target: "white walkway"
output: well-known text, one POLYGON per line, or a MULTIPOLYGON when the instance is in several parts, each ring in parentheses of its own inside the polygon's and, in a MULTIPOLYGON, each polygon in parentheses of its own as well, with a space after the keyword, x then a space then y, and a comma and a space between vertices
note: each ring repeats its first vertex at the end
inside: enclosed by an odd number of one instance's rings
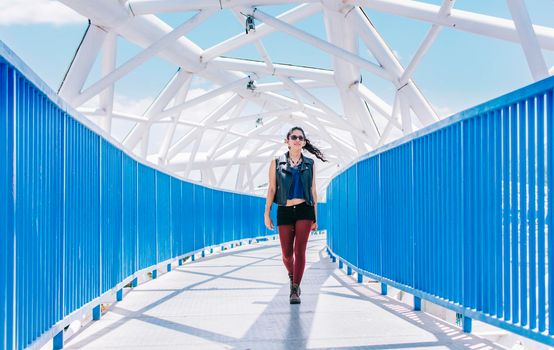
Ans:
POLYGON ((422 312, 414 312, 406 305, 388 297, 384 297, 369 289, 367 283, 361 285, 331 262, 324 250, 325 236, 311 236, 308 248, 308 260, 302 284, 302 305, 288 304, 288 277, 282 264, 278 240, 240 247, 192 262, 139 286, 125 296, 123 301, 115 304, 97 321, 90 324, 66 343, 66 348, 104 349, 108 348, 127 349, 311 349, 319 348, 364 349, 491 349, 498 348, 489 341, 461 333, 459 329, 422 312))

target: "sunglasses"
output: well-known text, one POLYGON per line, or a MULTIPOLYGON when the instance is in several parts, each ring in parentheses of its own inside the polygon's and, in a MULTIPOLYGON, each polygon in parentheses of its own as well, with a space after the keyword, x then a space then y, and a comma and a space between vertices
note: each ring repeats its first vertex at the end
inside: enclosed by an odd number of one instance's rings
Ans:
POLYGON ((295 135, 291 135, 290 137, 289 135, 289 140, 296 141, 296 140, 303 141, 304 141, 304 137, 301 135, 299 136, 295 135))

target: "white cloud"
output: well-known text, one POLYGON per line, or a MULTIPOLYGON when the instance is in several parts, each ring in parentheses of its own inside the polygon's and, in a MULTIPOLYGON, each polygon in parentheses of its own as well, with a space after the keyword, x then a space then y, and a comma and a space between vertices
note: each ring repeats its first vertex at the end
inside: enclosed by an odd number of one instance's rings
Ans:
POLYGON ((80 15, 68 7, 57 1, 45 0, 2 0, 0 3, 0 25, 19 25, 42 24, 49 24, 60 25, 87 22, 86 18, 80 15))

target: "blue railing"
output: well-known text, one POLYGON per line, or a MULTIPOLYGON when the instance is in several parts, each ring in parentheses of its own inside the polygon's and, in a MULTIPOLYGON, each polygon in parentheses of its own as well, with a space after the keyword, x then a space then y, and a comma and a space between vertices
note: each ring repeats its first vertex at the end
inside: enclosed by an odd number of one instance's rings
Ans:
POLYGON ((107 293, 120 295, 122 287, 130 282, 135 283, 138 272, 151 271, 154 276, 172 262, 210 246, 270 234, 263 225, 264 198, 220 191, 179 180, 135 160, 85 125, 85 120, 75 120, 79 115, 64 103, 0 42, 0 348, 7 349, 39 345, 56 336, 54 344, 60 347, 64 328, 79 310, 92 309, 96 319, 99 315, 99 305, 107 293))
POLYGON ((554 237, 549 231, 554 219, 552 215, 554 180, 554 111, 553 102, 554 76, 458 114, 371 153, 333 179, 327 191, 326 219, 328 223, 328 246, 331 252, 340 256, 341 265, 345 263, 352 269, 383 282, 383 286, 390 285, 414 294, 416 306, 423 298, 464 314, 466 331, 470 329, 471 319, 478 319, 554 346, 554 313, 548 313, 554 300, 553 269, 554 265, 548 252, 554 250, 554 237))

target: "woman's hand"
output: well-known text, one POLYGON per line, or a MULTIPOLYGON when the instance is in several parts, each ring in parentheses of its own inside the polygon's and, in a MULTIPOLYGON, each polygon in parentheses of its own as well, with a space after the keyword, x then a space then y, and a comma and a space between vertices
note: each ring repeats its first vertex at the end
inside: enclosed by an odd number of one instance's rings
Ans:
POLYGON ((318 226, 317 227, 317 222, 313 222, 311 227, 311 231, 316 231, 318 226))
POLYGON ((265 214, 264 217, 264 222, 265 226, 270 230, 273 230, 274 228, 274 226, 269 214, 265 214))

